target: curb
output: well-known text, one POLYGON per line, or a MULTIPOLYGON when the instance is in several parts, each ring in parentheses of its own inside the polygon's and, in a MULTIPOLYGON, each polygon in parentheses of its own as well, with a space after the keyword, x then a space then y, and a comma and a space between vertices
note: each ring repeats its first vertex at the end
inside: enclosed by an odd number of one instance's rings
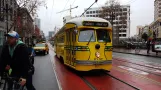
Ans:
POLYGON ((145 56, 152 57, 161 58, 161 56, 157 56, 149 55, 140 54, 134 53, 130 53, 124 52, 114 51, 112 52, 120 53, 131 54, 136 55, 145 56))

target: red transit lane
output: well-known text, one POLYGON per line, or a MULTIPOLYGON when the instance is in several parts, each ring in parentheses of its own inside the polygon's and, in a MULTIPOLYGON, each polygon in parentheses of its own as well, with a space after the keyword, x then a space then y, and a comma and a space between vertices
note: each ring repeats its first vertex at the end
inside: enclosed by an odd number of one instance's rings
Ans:
POLYGON ((113 68, 110 73, 112 76, 116 77, 121 80, 125 81, 126 83, 130 83, 129 84, 134 86, 142 90, 160 90, 161 86, 161 83, 149 78, 142 75, 140 75, 137 73, 129 71, 125 69, 120 68, 117 66, 113 65, 113 68))
POLYGON ((135 89, 117 80, 107 75, 103 75, 99 76, 87 76, 89 77, 85 76, 85 80, 86 79, 93 85, 98 89, 96 90, 135 90, 135 89))
POLYGON ((83 82, 77 75, 73 73, 69 70, 61 63, 60 63, 59 59, 55 57, 54 63, 55 61, 54 65, 56 73, 57 73, 58 79, 61 85, 62 89, 63 90, 91 90, 88 85, 83 82))
POLYGON ((149 62, 138 61, 140 62, 136 61, 130 61, 126 59, 120 58, 115 58, 114 56, 113 60, 122 61, 123 62, 127 62, 140 65, 140 66, 144 66, 152 68, 159 69, 161 70, 161 64, 149 62))
MULTIPOLYGON (((98 75, 91 75, 93 74, 87 75, 83 75, 83 76, 76 74, 73 70, 68 68, 64 65, 55 57, 54 64, 55 70, 56 72, 62 88, 62 90, 90 90, 94 88, 94 90, 119 90, 117 89, 124 90, 135 90, 136 88, 139 90, 139 89, 144 90, 160 90, 161 86, 161 78, 152 74, 146 72, 137 70, 126 67, 122 67, 126 64, 127 66, 127 62, 121 62, 116 60, 113 60, 113 67, 111 71, 112 72, 106 73, 108 72, 98 75), (139 74, 141 73, 143 73, 144 74, 139 74), (130 71, 133 70, 135 71, 130 71), (137 72, 139 71, 139 73, 137 72)), ((128 65, 136 65, 132 63, 128 65)), ((147 69, 144 70, 146 71, 147 69)), ((81 73, 83 73, 82 71, 81 73)))
MULTIPOLYGON (((58 60, 55 56, 55 66, 56 72, 62 88, 64 90, 91 90, 89 86, 78 76, 66 67, 61 63, 60 64, 59 58, 58 60)), ((95 75, 92 75, 88 76, 81 76, 85 79, 98 90, 119 90, 117 89, 126 90, 136 90, 131 87, 117 80, 112 78, 112 77, 105 75, 101 75, 97 76, 95 75)))
MULTIPOLYGON (((146 75, 144 76, 147 77, 159 82, 161 82, 161 70, 150 67, 149 67, 142 65, 137 64, 126 61, 128 62, 126 62, 119 60, 115 60, 114 58, 113 63, 113 65, 117 65, 119 67, 127 69, 132 69, 130 70, 136 73, 145 72, 148 74, 146 75)), ((139 63, 138 61, 137 63, 139 63)))

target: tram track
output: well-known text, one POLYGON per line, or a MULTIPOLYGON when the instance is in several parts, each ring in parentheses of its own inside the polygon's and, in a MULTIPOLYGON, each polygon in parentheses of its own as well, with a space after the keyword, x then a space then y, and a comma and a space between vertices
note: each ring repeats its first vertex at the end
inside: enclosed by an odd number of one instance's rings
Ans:
POLYGON ((112 75, 108 73, 103 73, 108 76, 109 76, 114 79, 124 84, 125 84, 130 87, 136 90, 141 90, 135 86, 128 83, 112 75))
MULTIPOLYGON (((152 70, 154 68, 144 67, 144 66, 140 66, 136 64, 135 65, 116 64, 121 66, 125 66, 130 68, 132 68, 137 70, 144 71, 144 72, 150 73, 157 76, 159 76, 160 78, 161 74, 158 74, 158 73, 154 73, 155 70, 152 70), (146 71, 145 69, 147 69, 146 71), (141 68, 141 69, 138 69, 141 68), (136 66, 134 67, 134 66, 136 66), (137 67, 137 68, 136 68, 137 67), (144 70, 143 70, 144 69, 144 70)), ((158 70, 156 69, 156 70, 158 70)))
POLYGON ((98 89, 87 80, 82 76, 78 76, 92 89, 90 90, 96 90, 98 89))
MULTIPOLYGON (((117 81, 125 85, 126 85, 131 88, 135 90, 141 90, 135 86, 128 83, 110 74, 104 71, 99 72, 100 74, 101 75, 102 75, 106 77, 106 76, 110 78, 112 78, 117 81)), ((84 83, 88 85, 91 90, 99 90, 99 88, 96 88, 98 87, 93 84, 92 83, 89 79, 88 77, 80 75, 78 75, 80 78, 81 79, 85 82, 84 83), (88 79, 87 80, 87 78, 88 78, 88 79)), ((95 78, 95 79, 99 78, 99 76, 95 78)), ((93 80, 93 79, 92 78, 92 80, 93 80)))
POLYGON ((134 64, 141 66, 142 66, 155 69, 161 70, 161 66, 157 66, 153 67, 152 65, 144 64, 140 64, 136 62, 133 62, 125 60, 121 60, 117 58, 115 58, 113 59, 117 61, 124 62, 134 64))

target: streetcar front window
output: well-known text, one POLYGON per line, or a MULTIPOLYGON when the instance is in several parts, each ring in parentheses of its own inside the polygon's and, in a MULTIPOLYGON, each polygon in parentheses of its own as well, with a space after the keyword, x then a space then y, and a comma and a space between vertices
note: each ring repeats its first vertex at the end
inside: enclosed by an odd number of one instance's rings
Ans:
POLYGON ((96 41, 95 38, 94 30, 80 30, 79 37, 79 42, 90 42, 88 41, 92 42, 95 42, 96 41))
POLYGON ((100 42, 111 42, 110 35, 109 37, 109 32, 106 30, 98 29, 97 31, 96 29, 97 37, 97 41, 100 42))

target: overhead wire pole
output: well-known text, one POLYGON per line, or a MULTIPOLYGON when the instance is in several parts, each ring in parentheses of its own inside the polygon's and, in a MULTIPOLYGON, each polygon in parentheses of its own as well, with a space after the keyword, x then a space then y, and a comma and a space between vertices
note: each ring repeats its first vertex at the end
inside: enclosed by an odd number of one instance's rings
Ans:
POLYGON ((77 8, 78 8, 78 6, 71 8, 71 7, 70 5, 70 9, 62 10, 64 11, 57 12, 57 14, 62 12, 70 10, 70 17, 71 15, 71 10, 77 8))
POLYGON ((86 11, 98 1, 99 0, 95 0, 95 2, 88 8, 84 11, 80 17, 83 16, 86 11))
POLYGON ((6 26, 7 32, 5 33, 8 33, 9 32, 8 27, 8 9, 9 11, 8 4, 8 0, 6 0, 6 5, 5 9, 6 13, 6 26))

